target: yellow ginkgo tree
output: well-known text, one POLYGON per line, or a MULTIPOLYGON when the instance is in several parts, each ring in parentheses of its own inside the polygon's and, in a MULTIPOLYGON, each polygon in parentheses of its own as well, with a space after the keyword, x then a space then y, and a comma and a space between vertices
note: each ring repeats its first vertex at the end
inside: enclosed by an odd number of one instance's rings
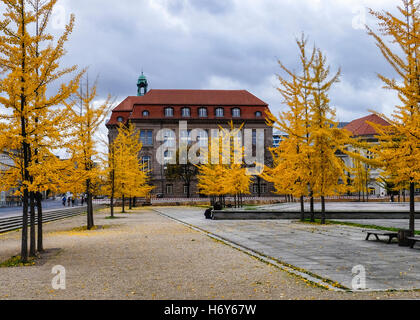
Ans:
POLYGON ((380 30, 379 34, 368 27, 368 32, 375 40, 376 44, 385 58, 395 71, 398 78, 390 78, 379 74, 379 78, 385 83, 385 88, 396 92, 401 102, 390 117, 383 114, 378 114, 388 122, 390 126, 383 126, 373 123, 368 123, 378 131, 379 144, 372 147, 370 151, 374 154, 375 160, 381 164, 384 170, 383 176, 392 177, 392 182, 397 186, 404 186, 409 185, 410 195, 410 210, 409 229, 413 234, 415 229, 415 190, 420 181, 420 54, 420 5, 418 0, 401 0, 402 5, 398 6, 399 16, 386 12, 378 12, 370 10, 371 15, 377 19, 380 30), (390 44, 387 44, 386 38, 390 39, 390 44))
POLYGON ((98 188, 100 183, 101 169, 99 164, 98 139, 97 134, 101 124, 103 123, 112 105, 112 100, 110 96, 104 101, 96 102, 97 92, 97 86, 96 81, 91 87, 87 76, 75 96, 72 104, 68 106, 69 115, 68 122, 70 129, 67 133, 69 137, 66 142, 66 148, 70 158, 66 161, 68 166, 68 172, 64 177, 63 189, 71 192, 75 195, 85 193, 87 197, 87 229, 90 230, 94 227, 93 206, 93 197, 98 188))
POLYGON ((228 129, 220 127, 219 136, 215 137, 211 137, 209 145, 208 163, 199 166, 198 185, 201 194, 211 196, 213 205, 217 196, 220 203, 224 204, 225 196, 230 195, 234 197, 235 201, 235 206, 243 204, 243 195, 250 193, 250 186, 252 177, 247 173, 247 169, 243 162, 244 150, 241 137, 244 124, 236 129, 231 121, 228 129))
POLYGON ((0 120, 3 124, 3 130, 0 135, 0 150, 12 160, 13 165, 3 172, 1 181, 4 186, 18 188, 16 195, 23 197, 23 220, 21 254, 22 261, 27 261, 28 253, 28 208, 30 207, 31 232, 30 237, 30 255, 35 255, 35 197, 38 203, 38 250, 42 252, 42 216, 40 192, 56 184, 55 175, 57 162, 53 154, 58 145, 62 114, 60 108, 71 94, 77 90, 79 74, 72 80, 60 84, 55 92, 50 85, 55 86, 60 79, 76 70, 76 66, 60 69, 60 60, 65 54, 64 46, 74 26, 74 16, 72 16, 62 35, 56 40, 46 32, 50 15, 57 1, 36 1, 18 0, 8 1, 2 0, 4 20, 0 20, 0 71, 3 76, 0 80, 0 102, 9 112, 0 115, 0 120))
POLYGON ((154 187, 150 185, 149 180, 148 172, 144 166, 139 160, 139 155, 142 149, 142 144, 140 140, 140 132, 136 130, 134 125, 130 123, 129 125, 121 124, 118 129, 118 134, 116 138, 110 142, 106 172, 107 180, 105 187, 105 192, 111 196, 111 216, 113 216, 113 201, 116 196, 122 198, 122 212, 125 213, 125 198, 146 197, 150 194, 154 187))
POLYGON ((311 71, 312 77, 312 98, 310 112, 310 126, 312 141, 311 156, 312 170, 313 174, 311 178, 314 196, 321 198, 321 223, 325 224, 326 220, 325 211, 325 197, 345 193, 348 189, 347 182, 349 169, 341 158, 336 155, 338 151, 344 152, 347 144, 350 138, 350 134, 346 131, 338 128, 338 123, 335 119, 335 111, 330 105, 330 101, 328 93, 332 86, 339 81, 340 71, 330 77, 330 68, 326 63, 326 57, 318 48, 311 71))

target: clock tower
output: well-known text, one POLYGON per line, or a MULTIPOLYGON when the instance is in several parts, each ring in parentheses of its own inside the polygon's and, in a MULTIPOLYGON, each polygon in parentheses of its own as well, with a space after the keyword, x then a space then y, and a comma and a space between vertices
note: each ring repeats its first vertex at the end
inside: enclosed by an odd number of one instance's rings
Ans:
POLYGON ((138 80, 137 85, 138 89, 137 96, 143 96, 147 93, 148 89, 148 83, 146 78, 142 71, 142 73, 138 80))

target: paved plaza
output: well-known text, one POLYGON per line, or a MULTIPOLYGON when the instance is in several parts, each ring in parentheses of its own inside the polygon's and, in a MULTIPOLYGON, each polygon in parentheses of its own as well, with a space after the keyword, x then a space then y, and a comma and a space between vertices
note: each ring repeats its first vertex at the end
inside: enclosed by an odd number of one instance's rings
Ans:
MULTIPOLYGON (((352 282, 354 275, 352 271, 353 267, 360 265, 366 269, 366 290, 405 290, 420 289, 420 245, 412 249, 404 247, 400 247, 395 242, 389 245, 384 242, 372 241, 365 241, 366 235, 361 228, 337 225, 329 225, 325 226, 306 224, 290 220, 262 220, 234 221, 224 220, 216 221, 204 219, 204 208, 180 207, 155 208, 160 213, 201 229, 236 244, 266 256, 272 257, 280 261, 338 283, 348 288, 352 288, 352 282)), ((407 227, 409 221, 391 220, 352 220, 351 222, 389 226, 407 227)))
MULTIPOLYGON (((409 212, 409 202, 392 202, 394 203, 388 202, 326 202, 326 211, 347 212, 357 211, 358 212, 367 212, 371 211, 382 212, 409 212)), ((295 203, 282 203, 276 204, 255 206, 258 210, 277 211, 283 211, 300 212, 301 209, 299 201, 295 203)), ((321 203, 317 202, 314 205, 316 211, 321 211, 321 203)), ((309 211, 311 205, 307 202, 305 202, 305 210, 309 211)), ((418 205, 415 211, 420 212, 418 205)))

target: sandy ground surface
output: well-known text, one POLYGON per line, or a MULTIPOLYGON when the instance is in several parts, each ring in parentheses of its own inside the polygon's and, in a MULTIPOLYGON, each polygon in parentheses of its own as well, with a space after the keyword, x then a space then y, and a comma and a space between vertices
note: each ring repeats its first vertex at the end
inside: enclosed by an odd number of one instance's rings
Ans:
MULTIPOLYGON (((366 293, 344 293, 329 291, 307 284, 303 280, 262 262, 194 230, 158 215, 152 211, 145 209, 126 215, 119 215, 120 219, 107 220, 105 211, 95 215, 96 224, 107 227, 94 231, 75 231, 74 228, 85 224, 84 216, 47 224, 45 228, 45 248, 54 249, 33 267, 0 268, 0 299, 134 299, 147 300, 160 299, 164 300, 179 299, 251 299, 255 300, 276 299, 393 299, 420 298, 420 292, 366 293), (57 265, 63 265, 66 270, 66 290, 53 290, 51 283, 54 276, 51 269, 57 265)), ((19 252, 20 232, 13 232, 0 236, 0 261, 6 260, 19 252)))

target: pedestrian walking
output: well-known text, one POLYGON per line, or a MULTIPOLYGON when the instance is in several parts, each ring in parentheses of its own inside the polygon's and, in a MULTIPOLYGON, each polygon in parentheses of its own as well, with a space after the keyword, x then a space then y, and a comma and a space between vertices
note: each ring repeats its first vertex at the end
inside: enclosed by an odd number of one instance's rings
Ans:
POLYGON ((67 201, 66 196, 63 196, 62 201, 63 206, 65 207, 66 205, 66 199, 67 201))
POLYGON ((69 207, 70 207, 71 197, 69 196, 67 200, 68 206, 69 207))

